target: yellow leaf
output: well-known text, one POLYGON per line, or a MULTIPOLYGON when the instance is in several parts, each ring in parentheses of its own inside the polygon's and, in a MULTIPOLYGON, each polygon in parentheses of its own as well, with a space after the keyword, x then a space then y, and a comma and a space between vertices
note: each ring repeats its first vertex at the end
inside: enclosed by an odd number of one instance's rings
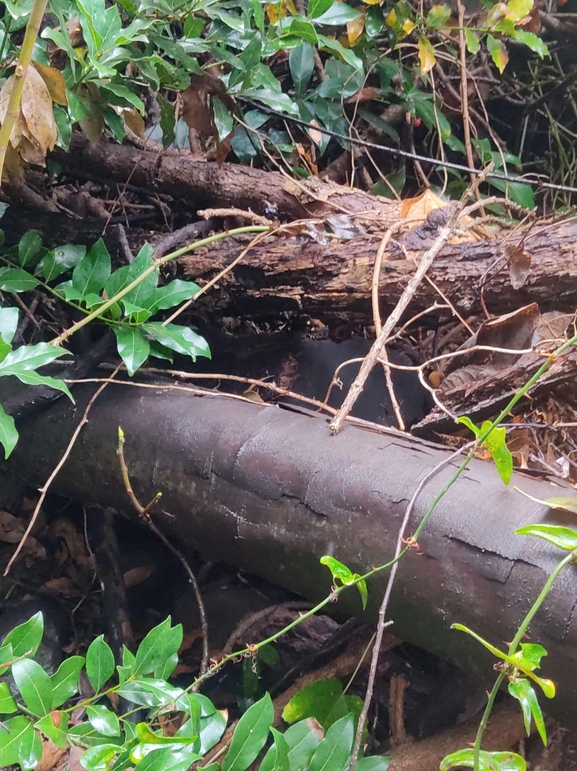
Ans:
POLYGON ((406 37, 415 29, 416 25, 411 19, 407 18, 402 25, 401 29, 403 33, 402 38, 406 37))
POLYGON ((267 3, 265 6, 266 13, 270 24, 276 24, 280 17, 280 3, 267 3))
POLYGON ((398 21, 396 12, 394 7, 388 14, 385 20, 386 24, 392 29, 396 31, 400 29, 400 25, 398 21))
POLYGON ((355 44, 363 34, 365 22, 365 15, 362 14, 353 20, 348 22, 346 26, 348 39, 348 43, 352 48, 355 44))
POLYGON ((432 211, 447 206, 448 202, 444 200, 428 189, 422 194, 416 197, 404 199, 401 204, 400 219, 410 219, 420 218, 424 219, 432 211))
POLYGON ((434 49, 428 39, 421 37, 418 42, 418 50, 422 74, 427 74, 434 66, 436 61, 434 49))
POLYGON ((364 0, 362 1, 369 5, 376 5, 380 3, 382 1, 380 0, 364 0))
MULTIPOLYGON (((11 75, 6 81, 0 91, 0 125, 4 121, 14 82, 14 75, 11 75)), ((16 120, 13 127, 10 137, 10 143, 13 148, 18 148, 23 136, 20 120, 16 120)))
POLYGON ((339 35, 337 39, 338 41, 343 47, 344 48, 348 49, 349 47, 349 41, 347 36, 345 35, 339 35))
POLYGON ((298 11, 293 1, 294 0, 284 0, 283 2, 283 6, 286 5, 286 7, 292 16, 293 15, 297 15, 298 11))

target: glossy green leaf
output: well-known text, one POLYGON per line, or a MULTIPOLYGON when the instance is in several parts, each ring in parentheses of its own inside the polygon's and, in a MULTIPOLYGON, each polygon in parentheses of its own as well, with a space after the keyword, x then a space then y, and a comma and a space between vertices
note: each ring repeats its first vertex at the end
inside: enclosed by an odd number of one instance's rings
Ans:
POLYGON ((291 49, 289 56, 289 67, 292 79, 297 95, 301 94, 305 91, 314 71, 314 49, 312 45, 308 43, 304 43, 301 45, 291 49))
POLYGON ((536 524, 522 527, 515 530, 516 534, 533 536, 541 538, 566 551, 573 551, 577 549, 577 530, 568 527, 557 525, 553 525, 536 524))
POLYGON ((0 767, 5 769, 18 763, 21 757, 20 750, 26 736, 31 729, 31 722, 21 714, 2 722, 2 726, 0 730, 0 767))
POLYGON ((7 682, 5 681, 0 682, 0 715, 12 714, 17 711, 17 706, 7 682))
MULTIPOLYGON (((346 48, 337 40, 320 34, 318 35, 320 47, 336 53, 341 56, 344 61, 360 73, 364 73, 363 61, 351 50, 346 48)), ((342 3, 335 3, 335 5, 345 5, 342 3)))
MULTIPOLYGON (((123 300, 139 307, 146 307, 146 302, 157 286, 158 280, 158 268, 150 273, 133 289, 124 296, 123 300)), ((152 266, 154 261, 153 258, 154 252, 150 244, 146 243, 141 249, 134 261, 128 268, 126 285, 141 276, 145 270, 152 266)))
POLYGON ((0 290, 2 291, 19 293, 34 290, 38 285, 38 280, 31 274, 19 268, 11 268, 5 267, 0 269, 0 290))
POLYGON ((0 404, 0 442, 4 449, 5 460, 9 457, 18 442, 19 435, 15 425, 14 419, 6 413, 2 406, 0 404))
POLYGON ((509 18, 514 22, 518 22, 527 17, 533 8, 534 4, 534 0, 509 0, 507 7, 509 18))
POLYGON ((66 383, 62 380, 40 375, 36 372, 28 370, 21 371, 16 368, 12 368, 13 371, 5 371, 1 374, 12 374, 25 384, 34 386, 43 385, 60 391, 64 393, 69 397, 71 401, 74 401, 71 393, 66 383))
POLYGON ((93 704, 86 707, 87 718, 94 729, 104 736, 116 736, 120 735, 120 727, 117 715, 103 704, 93 704))
POLYGON ((510 681, 508 685, 508 689, 510 694, 519 701, 522 709, 526 733, 530 736, 532 716, 535 722, 535 725, 544 745, 547 746, 547 733, 544 718, 537 697, 533 688, 529 681, 524 678, 517 678, 510 681))
POLYGON ((476 33, 467 27, 465 30, 465 35, 466 45, 468 52, 474 55, 478 53, 480 49, 480 40, 476 33))
POLYGON ((354 719, 352 715, 347 715, 336 722, 330 727, 314 753, 309 764, 308 771, 343 771, 351 754, 354 736, 354 719))
POLYGON ((386 771, 392 761, 392 757, 386 756, 370 756, 359 759, 357 763, 357 771, 386 771))
POLYGON ((48 253, 38 265, 37 270, 41 270, 43 276, 45 281, 49 282, 75 267, 84 257, 86 253, 86 248, 81 245, 69 245, 59 247, 48 253))
POLYGON ((34 370, 49 363, 62 356, 69 355, 68 351, 62 348, 46 343, 39 343, 35 345, 21 346, 8 354, 0 364, 0 377, 8 374, 15 375, 20 371, 34 370))
POLYGON ((227 721, 223 714, 216 710, 215 712, 205 717, 201 716, 200 725, 200 745, 198 749, 199 753, 203 755, 210 749, 217 744, 226 729, 227 721))
POLYGON ((513 201, 524 208, 531 210, 535 208, 535 201, 532 187, 521 182, 510 182, 503 180, 491 178, 489 181, 491 186, 502 192, 513 201))
MULTIPOLYGON (((526 771, 527 767, 526 762, 520 755, 510 752, 489 752, 481 750, 479 760, 479 771, 526 771)), ((464 766, 468 768, 474 768, 474 752, 473 748, 469 748, 460 750, 445 757, 441 763, 438 771, 448 771, 452 768, 464 766)))
POLYGON ((315 19, 321 16, 327 11, 331 8, 335 0, 311 0, 308 4, 307 10, 308 18, 315 19))
POLYGON ((28 620, 12 629, 5 638, 1 646, 5 647, 11 645, 13 658, 18 658, 27 655, 33 656, 36 652, 42 639, 44 627, 42 613, 39 611, 28 620))
POLYGON ((334 583, 340 582, 344 585, 351 585, 354 581, 354 574, 348 567, 333 557, 328 555, 325 555, 319 559, 321 564, 327 566, 331 572, 334 583))
POLYGON ((122 359, 131 378, 139 368, 148 358, 150 351, 150 343, 138 327, 126 326, 116 326, 113 328, 116 336, 118 353, 122 359))
POLYGON ((112 744, 100 744, 86 750, 82 756, 81 764, 88 771, 109 771, 110 767, 110 763, 120 751, 120 746, 112 744))
POLYGON ((164 681, 156 680, 152 678, 139 678, 132 681, 125 682, 118 691, 119 695, 127 700, 140 705, 153 707, 170 705, 175 703, 183 695, 183 690, 170 685, 164 681))
POLYGON ((68 714, 64 712, 51 712, 43 717, 34 724, 35 728, 49 738, 57 747, 64 748, 68 748, 68 737, 67 733, 68 723, 68 714), (55 725, 53 718, 56 714, 60 721, 58 726, 55 725))
POLYGON ((42 716, 48 713, 52 708, 53 692, 50 677, 36 661, 26 658, 15 662, 10 670, 26 707, 38 716, 42 716))
POLYGON ((213 96, 212 100, 212 104, 214 123, 217 129, 218 139, 222 142, 230 135, 233 130, 234 126, 233 116, 231 112, 217 96, 213 96))
POLYGON ((102 239, 99 239, 85 256, 74 268, 72 274, 72 287, 83 296, 90 293, 99 294, 104 287, 110 275, 111 269, 111 262, 110 255, 102 239))
POLYGON ((195 361, 197 356, 202 356, 210 358, 210 350, 207 342, 199 335, 188 328, 172 324, 168 324, 164 326, 159 323, 154 322, 146 324, 142 327, 148 335, 162 345, 178 353, 189 356, 195 361))
POLYGON ((513 35, 514 39, 528 47, 532 51, 538 55, 542 59, 550 55, 548 47, 542 39, 533 33, 522 30, 516 29, 513 35))
POLYGON ((43 246, 41 237, 38 231, 34 230, 28 230, 22 237, 18 245, 18 259, 19 263, 22 268, 29 268, 34 266, 39 259, 43 246))
POLYGON ((274 741, 274 754, 273 771, 289 771, 290 767, 288 755, 289 751, 289 747, 284 735, 271 726, 271 731, 274 741))
POLYGON ((17 308, 6 308, 0 307, 0 336, 4 342, 4 343, 11 344, 17 329, 19 316, 19 312, 17 308))
POLYGON ((179 648, 182 641, 182 627, 180 624, 175 626, 176 636, 171 625, 171 620, 169 616, 165 621, 158 625, 149 632, 141 642, 136 653, 135 672, 141 675, 151 673, 169 656, 176 652, 179 648))
POLYGON ((313 755, 321 740, 321 736, 319 736, 317 731, 312 730, 307 719, 298 722, 291 726, 285 731, 284 736, 289 748, 289 761, 290 771, 296 771, 307 767, 313 755))
POLYGON ((79 656, 72 656, 61 663, 56 673, 51 676, 51 682, 53 694, 52 709, 54 709, 61 706, 78 692, 78 683, 80 674, 85 661, 83 657, 79 656))
POLYGON ((290 724, 313 716, 323 727, 327 728, 327 719, 336 701, 341 697, 343 692, 341 682, 335 678, 328 678, 317 681, 306 686, 293 696, 285 707, 282 714, 283 720, 290 724))
POLYGON ((267 693, 264 697, 250 707, 240 719, 235 730, 228 752, 222 762, 222 771, 245 771, 256 758, 266 742, 274 717, 274 710, 271 698, 267 693))
POLYGON ((95 691, 99 692, 103 686, 112 675, 115 669, 115 665, 113 653, 108 645, 104 640, 103 635, 99 635, 90 645, 86 654, 86 671, 91 684, 95 691))
POLYGON ((316 25, 337 26, 346 24, 357 19, 361 16, 360 12, 343 2, 333 2, 330 6, 323 14, 313 18, 316 25))

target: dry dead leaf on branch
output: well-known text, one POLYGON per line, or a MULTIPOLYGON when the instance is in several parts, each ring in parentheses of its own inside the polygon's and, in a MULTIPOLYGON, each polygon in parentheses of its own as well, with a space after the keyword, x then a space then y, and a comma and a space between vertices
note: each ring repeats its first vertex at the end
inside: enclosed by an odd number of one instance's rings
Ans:
POLYGON ((32 61, 34 67, 42 77, 47 87, 53 102, 63 106, 67 106, 66 83, 61 71, 53 67, 48 66, 36 61, 32 61))
POLYGON ((119 113, 124 120, 127 127, 142 139, 145 135, 145 124, 143 119, 139 112, 134 108, 119 108, 119 113))
MULTIPOLYGON (((51 95, 42 77, 34 67, 29 67, 24 81, 19 113, 10 137, 10 144, 19 154, 26 163, 41 165, 45 165, 45 156, 48 151, 53 149, 57 136, 57 129, 54 117, 51 95)), ((0 123, 4 121, 15 78, 13 74, 5 82, 0 92, 0 123)))
POLYGON ((526 252, 522 243, 520 244, 509 244, 504 248, 505 256, 509 266, 511 284, 514 289, 520 289, 525 283, 530 272, 532 258, 530 254, 526 252))

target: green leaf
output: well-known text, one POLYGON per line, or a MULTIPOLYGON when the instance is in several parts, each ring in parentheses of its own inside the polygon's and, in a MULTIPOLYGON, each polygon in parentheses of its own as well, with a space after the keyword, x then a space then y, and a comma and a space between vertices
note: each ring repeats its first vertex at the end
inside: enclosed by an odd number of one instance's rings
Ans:
POLYGON ((120 727, 117 715, 103 704, 94 704, 86 706, 86 713, 89 721, 93 728, 101 734, 105 736, 116 736, 120 735, 120 727))
POLYGON ((35 723, 33 727, 45 735, 60 748, 68 748, 68 742, 67 730, 68 724, 68 714, 63 711, 58 713, 49 713, 35 723), (54 723, 53 716, 57 714, 60 721, 58 727, 54 723))
POLYGON ((515 23, 520 21, 528 16, 534 5, 534 0, 509 0, 508 5, 508 17, 515 23))
POLYGON ((352 715, 347 715, 334 723, 329 729, 317 748, 309 764, 308 771, 342 771, 345 767, 351 753, 354 735, 354 719, 352 715))
MULTIPOLYGON (((361 59, 354 54, 352 50, 344 48, 338 41, 319 34, 319 43, 321 47, 339 54, 342 59, 361 74, 364 72, 363 63, 361 59)), ((338 5, 342 5, 342 3, 337 3, 338 5)))
POLYGON ((100 744, 86 750, 82 756, 81 764, 88 771, 109 771, 110 763, 121 750, 120 746, 112 744, 100 744))
POLYGON ((275 754, 273 767, 273 771, 289 771, 290 765, 288 756, 289 748, 288 744, 283 734, 276 730, 275 728, 271 727, 271 731, 274 741, 275 754))
POLYGON ((47 254, 39 264, 36 271, 41 270, 45 281, 49 282, 76 266, 84 257, 86 253, 86 248, 81 245, 65 245, 55 249, 47 254))
POLYGON ((466 45, 468 52, 474 55, 478 53, 480 49, 480 40, 476 33, 467 27, 465 30, 465 35, 466 45))
MULTIPOLYGON (((303 43, 301 46, 291 49, 289 56, 289 66, 292 79, 297 95, 300 96, 306 89, 314 70, 314 47, 308 43, 303 43)), ((309 3, 309 12, 311 7, 309 3)))
POLYGON ((110 275, 111 269, 111 262, 110 255, 102 239, 99 239, 85 256, 75 267, 72 274, 72 285, 75 290, 81 293, 82 296, 91 293, 99 294, 104 287, 110 275))
POLYGON ((136 653, 135 672, 141 675, 152 673, 157 667, 161 665, 168 656, 170 656, 178 650, 182 641, 182 625, 177 625, 172 629, 170 616, 164 621, 149 632, 141 642, 136 653), (176 635, 173 633, 176 629, 176 635))
POLYGON ((289 727, 284 734, 285 739, 289 747, 289 757, 290 771, 297 771, 301 769, 307 768, 311 758, 319 744, 321 739, 317 732, 311 730, 307 720, 302 720, 289 727))
POLYGON ((504 193, 506 197, 510 198, 511 200, 524 208, 531 210, 535 208, 535 202, 533 190, 530 186, 521 182, 509 182, 504 180, 489 178, 489 183, 498 190, 504 193))
POLYGON ((217 743, 221 738, 226 728, 226 719, 221 712, 216 711, 205 718, 201 716, 200 741, 200 746, 198 751, 203 755, 217 743))
POLYGON ((384 756, 370 756, 359 759, 357 766, 358 771, 386 771, 392 761, 392 757, 384 756))
POLYGON ((19 312, 17 308, 0 308, 0 336, 5 344, 11 344, 12 341, 17 329, 18 324, 19 312))
POLYGON ((337 26, 346 24, 357 19, 361 16, 360 12, 343 2, 333 2, 330 6, 323 14, 314 17, 314 24, 332 26, 337 26))
POLYGON ((577 549, 577 530, 563 526, 553 525, 536 524, 524 526, 515 530, 516 534, 528 535, 541 538, 566 551, 573 551, 577 549))
POLYGON ((4 449, 6 460, 10 456, 18 441, 19 435, 15 425, 14 419, 6 413, 2 406, 0 404, 0 442, 4 449))
POLYGON ((505 47, 502 41, 489 34, 487 37, 487 49, 491 55, 492 59, 500 73, 502 74, 508 62, 508 55, 505 47))
POLYGON ((2 644, 3 648, 9 645, 12 647, 12 654, 14 658, 18 658, 27 655, 33 656, 36 652, 42 639, 43 633, 43 617, 40 611, 32 616, 29 620, 11 630, 5 638, 2 644))
POLYGON ((15 662, 12 666, 12 675, 26 706, 38 716, 46 715, 52 709, 53 692, 50 677, 36 661, 26 658, 15 662))
POLYGON ((86 656, 86 671, 90 682, 95 691, 99 692, 102 687, 114 672, 115 666, 113 653, 104 639, 102 634, 92 642, 87 651, 86 656))
POLYGON ((134 374, 147 359, 150 352, 150 343, 138 327, 126 326, 114 327, 114 331, 117 341, 117 350, 125 365, 131 378, 134 374))
POLYGON ((6 768, 12 765, 19 764, 23 771, 32 771, 39 762, 42 754, 42 743, 40 737, 33 728, 28 718, 18 715, 3 722, 0 732, 0 767, 6 768))
POLYGON ((0 682, 0 715, 12 714, 17 711, 17 705, 13 697, 9 686, 7 681, 0 682))
POLYGON ((256 758, 266 742, 274 717, 274 710, 271 698, 267 692, 264 697, 250 707, 240 719, 235 730, 228 752, 222 763, 222 771, 245 771, 256 758))
POLYGON ((164 346, 178 353, 189 356, 195 361, 197 356, 203 356, 211 359, 210 350, 208 344, 202 337, 188 328, 172 324, 168 324, 164 326, 159 323, 154 322, 143 325, 143 328, 152 339, 164 346))
POLYGON ((348 567, 331 556, 326 555, 320 558, 320 564, 327 566, 331 572, 334 583, 340 582, 344 585, 351 585, 354 581, 354 574, 348 567))
POLYGON ((525 45, 531 50, 539 55, 541 59, 550 55, 547 45, 545 44, 543 40, 533 33, 516 29, 513 34, 514 39, 525 45))
POLYGON ((144 304, 144 308, 153 314, 160 310, 169 309, 195 296, 200 290, 200 286, 193 282, 177 279, 164 286, 156 287, 144 304))
POLYGON ((35 264, 40 255, 43 246, 41 237, 38 231, 34 230, 28 230, 22 237, 18 245, 18 260, 21 267, 26 268, 35 264))
MULTIPOLYGON (((525 760, 518 754, 510 752, 489 752, 481 750, 479 760, 478 771, 526 771, 527 767, 525 760)), ((469 748, 460 750, 445 757, 441 763, 438 771, 447 771, 452 768, 462 766, 474 768, 474 752, 473 748, 469 748)))
POLYGON ((15 350, 7 354, 3 361, 0 362, 0 376, 9 375, 14 375, 23 371, 34 370, 49 363, 62 356, 69 355, 69 352, 60 347, 54 346, 48 343, 37 343, 39 344, 28 346, 21 346, 15 350))
POLYGON ((311 0, 308 5, 307 11, 309 19, 315 19, 323 15, 327 11, 329 10, 335 1, 336 0, 311 0))
POLYGON ((140 678, 123 683, 125 684, 118 690, 119 695, 127 700, 140 705, 153 707, 160 706, 164 706, 176 703, 183 694, 183 690, 170 685, 163 680, 158 680, 151 678, 140 678))
POLYGON ((2 291, 19 293, 33 290, 39 283, 36 278, 27 272, 19 268, 10 268, 6 267, 0 269, 0 290, 2 291))
POLYGON ((340 681, 335 678, 327 678, 312 683, 301 690, 293 696, 285 707, 282 714, 283 720, 290 724, 313 716, 324 728, 328 727, 328 717, 336 701, 342 696, 343 690, 340 681))
MULTIPOLYGON (((502 480, 505 484, 509 484, 513 469, 513 461, 512 456, 506 444, 506 427, 494 427, 483 442, 483 446, 488 450, 492 457, 498 472, 502 480)), ((491 421, 484 421, 480 428, 483 435, 491 426, 491 421)))
MULTIPOLYGON (((158 268, 148 275, 133 289, 124 296, 123 300, 137 306, 145 308, 145 303, 157 286, 158 278, 158 268)), ((129 267, 127 274, 127 285, 140 276, 147 269, 153 264, 154 249, 146 242, 139 252, 133 263, 129 267)))
POLYGON ((15 367, 13 372, 2 372, 3 375, 12 374, 25 384, 35 386, 40 385, 44 385, 60 391, 64 393, 69 397, 72 402, 74 400, 68 387, 64 381, 47 376, 43 376, 34 371, 19 371, 15 367))
POLYGON ((532 716, 536 727, 544 745, 547 746, 547 733, 545 723, 539 703, 533 687, 527 679, 523 678, 517 678, 509 682, 508 687, 509 693, 518 700, 521 706, 523 714, 525 729, 528 736, 530 735, 531 723, 532 716))
POLYGON ((234 125, 232 113, 217 96, 212 96, 212 106, 215 125, 217 129, 219 141, 223 141, 232 133, 234 125))
POLYGON ((447 5, 434 5, 429 12, 426 19, 426 26, 432 29, 441 29, 446 25, 451 15, 451 8, 447 5))

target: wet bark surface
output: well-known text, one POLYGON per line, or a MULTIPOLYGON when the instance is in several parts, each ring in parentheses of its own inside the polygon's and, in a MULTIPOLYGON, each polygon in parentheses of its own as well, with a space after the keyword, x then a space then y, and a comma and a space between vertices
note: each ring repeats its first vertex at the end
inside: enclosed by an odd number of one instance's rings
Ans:
MULTIPOLYGON (((87 503, 131 513, 115 453, 119 423, 127 436, 125 452, 136 494, 145 501, 162 490, 162 501, 154 516, 155 522, 173 536, 194 545, 205 556, 228 561, 316 601, 329 591, 329 575, 318 559, 328 552, 361 573, 390 559, 406 505, 423 475, 446 457, 446 450, 396 433, 378 433, 349 425, 333 437, 324 419, 215 395, 153 392, 117 385, 109 386, 93 407, 89 422, 52 489, 87 503)), ((498 646, 511 638, 560 556, 558 550, 542 541, 512 534, 516 527, 535 522, 575 523, 519 495, 514 485, 541 499, 566 493, 546 482, 515 473, 512 483, 505 488, 491 464, 476 459, 438 506, 419 542, 420 552, 411 551, 401 564, 389 612, 396 635, 475 671, 491 673, 492 658, 469 637, 449 629, 452 622, 462 622, 498 646)), ((530 636, 549 650, 542 674, 558 682, 558 696, 547 705, 547 710, 566 719, 577 713, 577 573, 570 567, 559 577, 547 602, 531 626, 530 636)), ((4 473, 18 473, 35 485, 43 482, 61 456, 89 394, 80 390, 78 407, 59 402, 22 430, 21 440, 4 473)), ((368 610, 363 614, 356 591, 343 594, 336 610, 375 621, 387 573, 378 573, 370 582, 368 610)), ((419 499, 407 534, 412 533, 433 497, 455 470, 449 467, 436 476, 419 499)))

